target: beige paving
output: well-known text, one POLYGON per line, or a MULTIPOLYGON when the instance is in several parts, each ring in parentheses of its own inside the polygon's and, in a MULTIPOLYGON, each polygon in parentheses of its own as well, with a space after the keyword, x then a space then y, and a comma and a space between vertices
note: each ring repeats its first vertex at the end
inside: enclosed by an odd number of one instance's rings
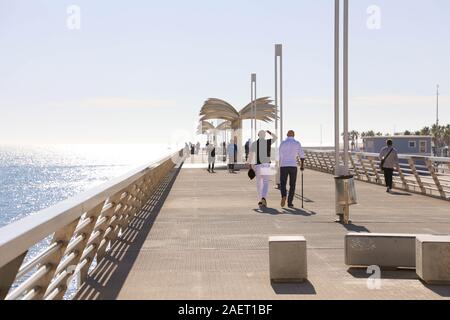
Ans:
MULTIPOLYGON (((450 298, 450 286, 428 286, 419 281, 414 271, 382 271, 381 290, 368 290, 366 270, 352 270, 344 265, 344 235, 349 231, 450 234, 450 202, 400 192, 396 195, 388 195, 382 187, 357 181, 357 190, 360 204, 351 209, 352 225, 347 227, 334 223, 334 187, 333 176, 312 171, 305 171, 305 197, 310 200, 306 203, 307 210, 282 210, 279 206, 279 192, 271 186, 268 209, 262 213, 257 207, 255 184, 247 178, 246 173, 230 174, 224 169, 212 175, 197 166, 186 164, 185 169, 173 173, 161 187, 159 191, 108 256, 97 268, 78 294, 77 299, 446 299, 450 298), (305 235, 308 242, 308 262, 309 282, 305 284, 281 285, 272 285, 269 280, 268 237, 272 235, 298 235, 305 235)), ((298 198, 296 203, 299 207, 301 202, 298 198)))

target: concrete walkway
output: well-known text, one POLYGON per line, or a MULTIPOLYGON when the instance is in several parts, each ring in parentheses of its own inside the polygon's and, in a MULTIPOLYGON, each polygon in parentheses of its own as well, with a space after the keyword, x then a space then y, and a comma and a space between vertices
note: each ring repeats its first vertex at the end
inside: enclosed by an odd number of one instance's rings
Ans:
MULTIPOLYGON (((254 181, 250 181, 244 171, 234 175, 220 169, 216 174, 209 174, 205 169, 189 168, 188 162, 183 169, 174 171, 161 186, 154 197, 136 219, 104 261, 98 265, 87 282, 80 291, 76 299, 435 299, 450 298, 450 286, 428 286, 419 281, 414 271, 383 271, 382 290, 368 290, 367 285, 368 274, 362 269, 350 270, 344 263, 344 236, 348 231, 450 234, 450 203, 418 195, 403 193, 388 195, 382 187, 357 181, 357 189, 360 205, 351 208, 351 217, 354 224, 347 227, 334 223, 334 183, 331 175, 310 171, 305 171, 305 184, 306 210, 282 210, 279 205, 279 192, 271 187, 271 193, 268 200, 270 208, 262 212, 258 208, 254 181), (308 242, 308 262, 309 282, 304 284, 282 285, 272 285, 269 280, 268 237, 272 235, 293 235, 304 235, 308 242)), ((301 206, 301 201, 297 198, 296 205, 301 206)))

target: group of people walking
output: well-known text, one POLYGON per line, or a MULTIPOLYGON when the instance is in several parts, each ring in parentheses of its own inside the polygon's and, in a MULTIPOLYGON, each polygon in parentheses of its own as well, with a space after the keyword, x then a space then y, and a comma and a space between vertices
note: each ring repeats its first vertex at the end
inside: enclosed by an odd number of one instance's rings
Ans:
MULTIPOLYGON (((278 137, 273 133, 269 131, 260 131, 258 135, 258 140, 252 143, 249 139, 245 145, 245 158, 248 165, 255 173, 257 193, 260 207, 267 207, 267 200, 269 189, 269 182, 271 177, 277 174, 271 167, 272 147, 277 141, 278 137), (267 133, 271 138, 266 139, 267 133)), ((287 204, 290 208, 294 207, 293 201, 295 194, 298 171, 298 163, 300 163, 300 170, 304 170, 305 155, 301 145, 295 138, 295 132, 291 130, 288 133, 287 139, 281 143, 279 160, 280 166, 280 180, 281 202, 282 208, 287 204), (288 180, 290 189, 288 194, 287 188, 288 180)), ((230 173, 235 173, 235 165, 238 161, 238 149, 237 144, 231 140, 226 149, 226 155, 228 159, 228 169, 230 173)), ((215 160, 216 156, 216 148, 213 143, 207 142, 208 166, 208 172, 214 173, 215 160)))
MULTIPOLYGON (((267 201, 269 190, 269 182, 271 177, 275 176, 278 173, 271 167, 272 147, 276 142, 278 138, 275 134, 269 131, 260 131, 258 134, 258 140, 252 143, 249 139, 245 145, 245 158, 248 165, 249 169, 253 170, 256 180, 258 203, 260 207, 267 207, 267 201), (266 139, 267 133, 271 138, 266 139)), ((287 138, 281 142, 279 149, 279 175, 281 199, 280 207, 285 207, 294 208, 294 203, 299 165, 301 171, 304 171, 305 155, 301 143, 295 139, 295 132, 291 129, 287 134, 287 138), (289 181, 289 193, 287 189, 289 181)), ((391 192, 393 188, 393 177, 394 171, 399 162, 397 150, 393 146, 393 140, 387 140, 387 146, 382 149, 379 156, 381 161, 381 169, 384 173, 387 188, 387 192, 391 192)), ((231 140, 226 149, 226 155, 228 159, 228 169, 230 173, 234 173, 237 160, 237 144, 231 140)), ((216 148, 214 144, 208 142, 207 146, 208 160, 208 172, 214 173, 216 153, 216 148)), ((223 146, 225 153, 225 143, 223 146)))

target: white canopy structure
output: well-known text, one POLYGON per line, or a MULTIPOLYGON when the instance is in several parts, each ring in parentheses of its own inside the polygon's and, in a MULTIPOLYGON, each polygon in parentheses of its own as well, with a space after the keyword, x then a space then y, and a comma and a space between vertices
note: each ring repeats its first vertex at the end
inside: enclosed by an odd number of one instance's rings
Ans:
POLYGON ((242 152, 242 124, 243 120, 248 120, 256 118, 258 120, 265 122, 270 122, 277 119, 276 107, 273 102, 269 97, 261 97, 263 98, 256 99, 254 103, 256 111, 256 116, 253 110, 253 102, 251 102, 238 112, 233 106, 224 100, 213 98, 208 99, 204 104, 200 112, 200 121, 204 121, 218 119, 224 120, 229 122, 231 129, 235 131, 234 135, 237 139, 238 151, 238 156, 240 159, 242 152))
POLYGON ((211 123, 207 121, 201 121, 198 126, 197 131, 198 135, 208 135, 208 140, 210 139, 209 135, 212 131, 214 141, 216 141, 217 132, 220 131, 224 131, 231 130, 231 122, 227 121, 222 122, 221 124, 216 127, 211 123))
MULTIPOLYGON (((252 111, 252 101, 239 112, 230 104, 223 100, 213 98, 209 98, 204 104, 200 112, 201 121, 216 119, 222 119, 230 122, 232 130, 238 130, 242 129, 242 120, 253 119, 254 115, 252 111)), ((273 121, 277 118, 276 111, 276 107, 272 103, 274 102, 268 96, 255 100, 256 114, 256 119, 261 121, 268 122, 273 121)))

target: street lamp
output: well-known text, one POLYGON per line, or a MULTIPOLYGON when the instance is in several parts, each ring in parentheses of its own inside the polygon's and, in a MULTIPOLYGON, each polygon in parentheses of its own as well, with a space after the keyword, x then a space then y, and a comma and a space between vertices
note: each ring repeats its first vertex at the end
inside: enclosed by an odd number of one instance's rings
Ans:
MULTIPOLYGON (((275 131, 279 138, 277 142, 278 147, 283 138, 283 65, 282 44, 276 44, 275 47, 275 102, 276 112, 275 127, 275 131), (278 121, 279 121, 278 117, 280 113, 280 132, 278 132, 278 121)), ((276 182, 277 186, 280 187, 280 181, 279 164, 277 158, 276 168, 277 166, 276 182)))
POLYGON ((439 124, 439 102, 440 90, 439 92, 440 87, 438 83, 437 88, 437 102, 436 121, 436 125, 438 128, 439 124))
POLYGON ((282 44, 276 44, 275 47, 275 102, 277 118, 275 122, 275 128, 278 135, 278 111, 280 115, 280 140, 283 136, 283 65, 282 44))
POLYGON ((256 133, 257 128, 256 127, 256 104, 255 102, 257 94, 257 76, 254 72, 252 75, 251 73, 251 95, 252 107, 253 119, 251 120, 252 124, 252 141, 256 141, 257 134, 256 133))
POLYGON ((335 0, 335 86, 334 90, 335 100, 335 162, 336 196, 336 213, 339 217, 339 222, 349 223, 349 203, 350 191, 355 191, 350 189, 354 188, 353 181, 349 174, 349 109, 348 101, 349 79, 348 75, 349 61, 348 51, 349 45, 349 0, 344 0, 343 27, 343 118, 344 144, 343 165, 341 165, 340 156, 340 18, 341 14, 340 9, 340 0, 335 0), (346 200, 343 206, 341 200, 343 196, 346 200))

